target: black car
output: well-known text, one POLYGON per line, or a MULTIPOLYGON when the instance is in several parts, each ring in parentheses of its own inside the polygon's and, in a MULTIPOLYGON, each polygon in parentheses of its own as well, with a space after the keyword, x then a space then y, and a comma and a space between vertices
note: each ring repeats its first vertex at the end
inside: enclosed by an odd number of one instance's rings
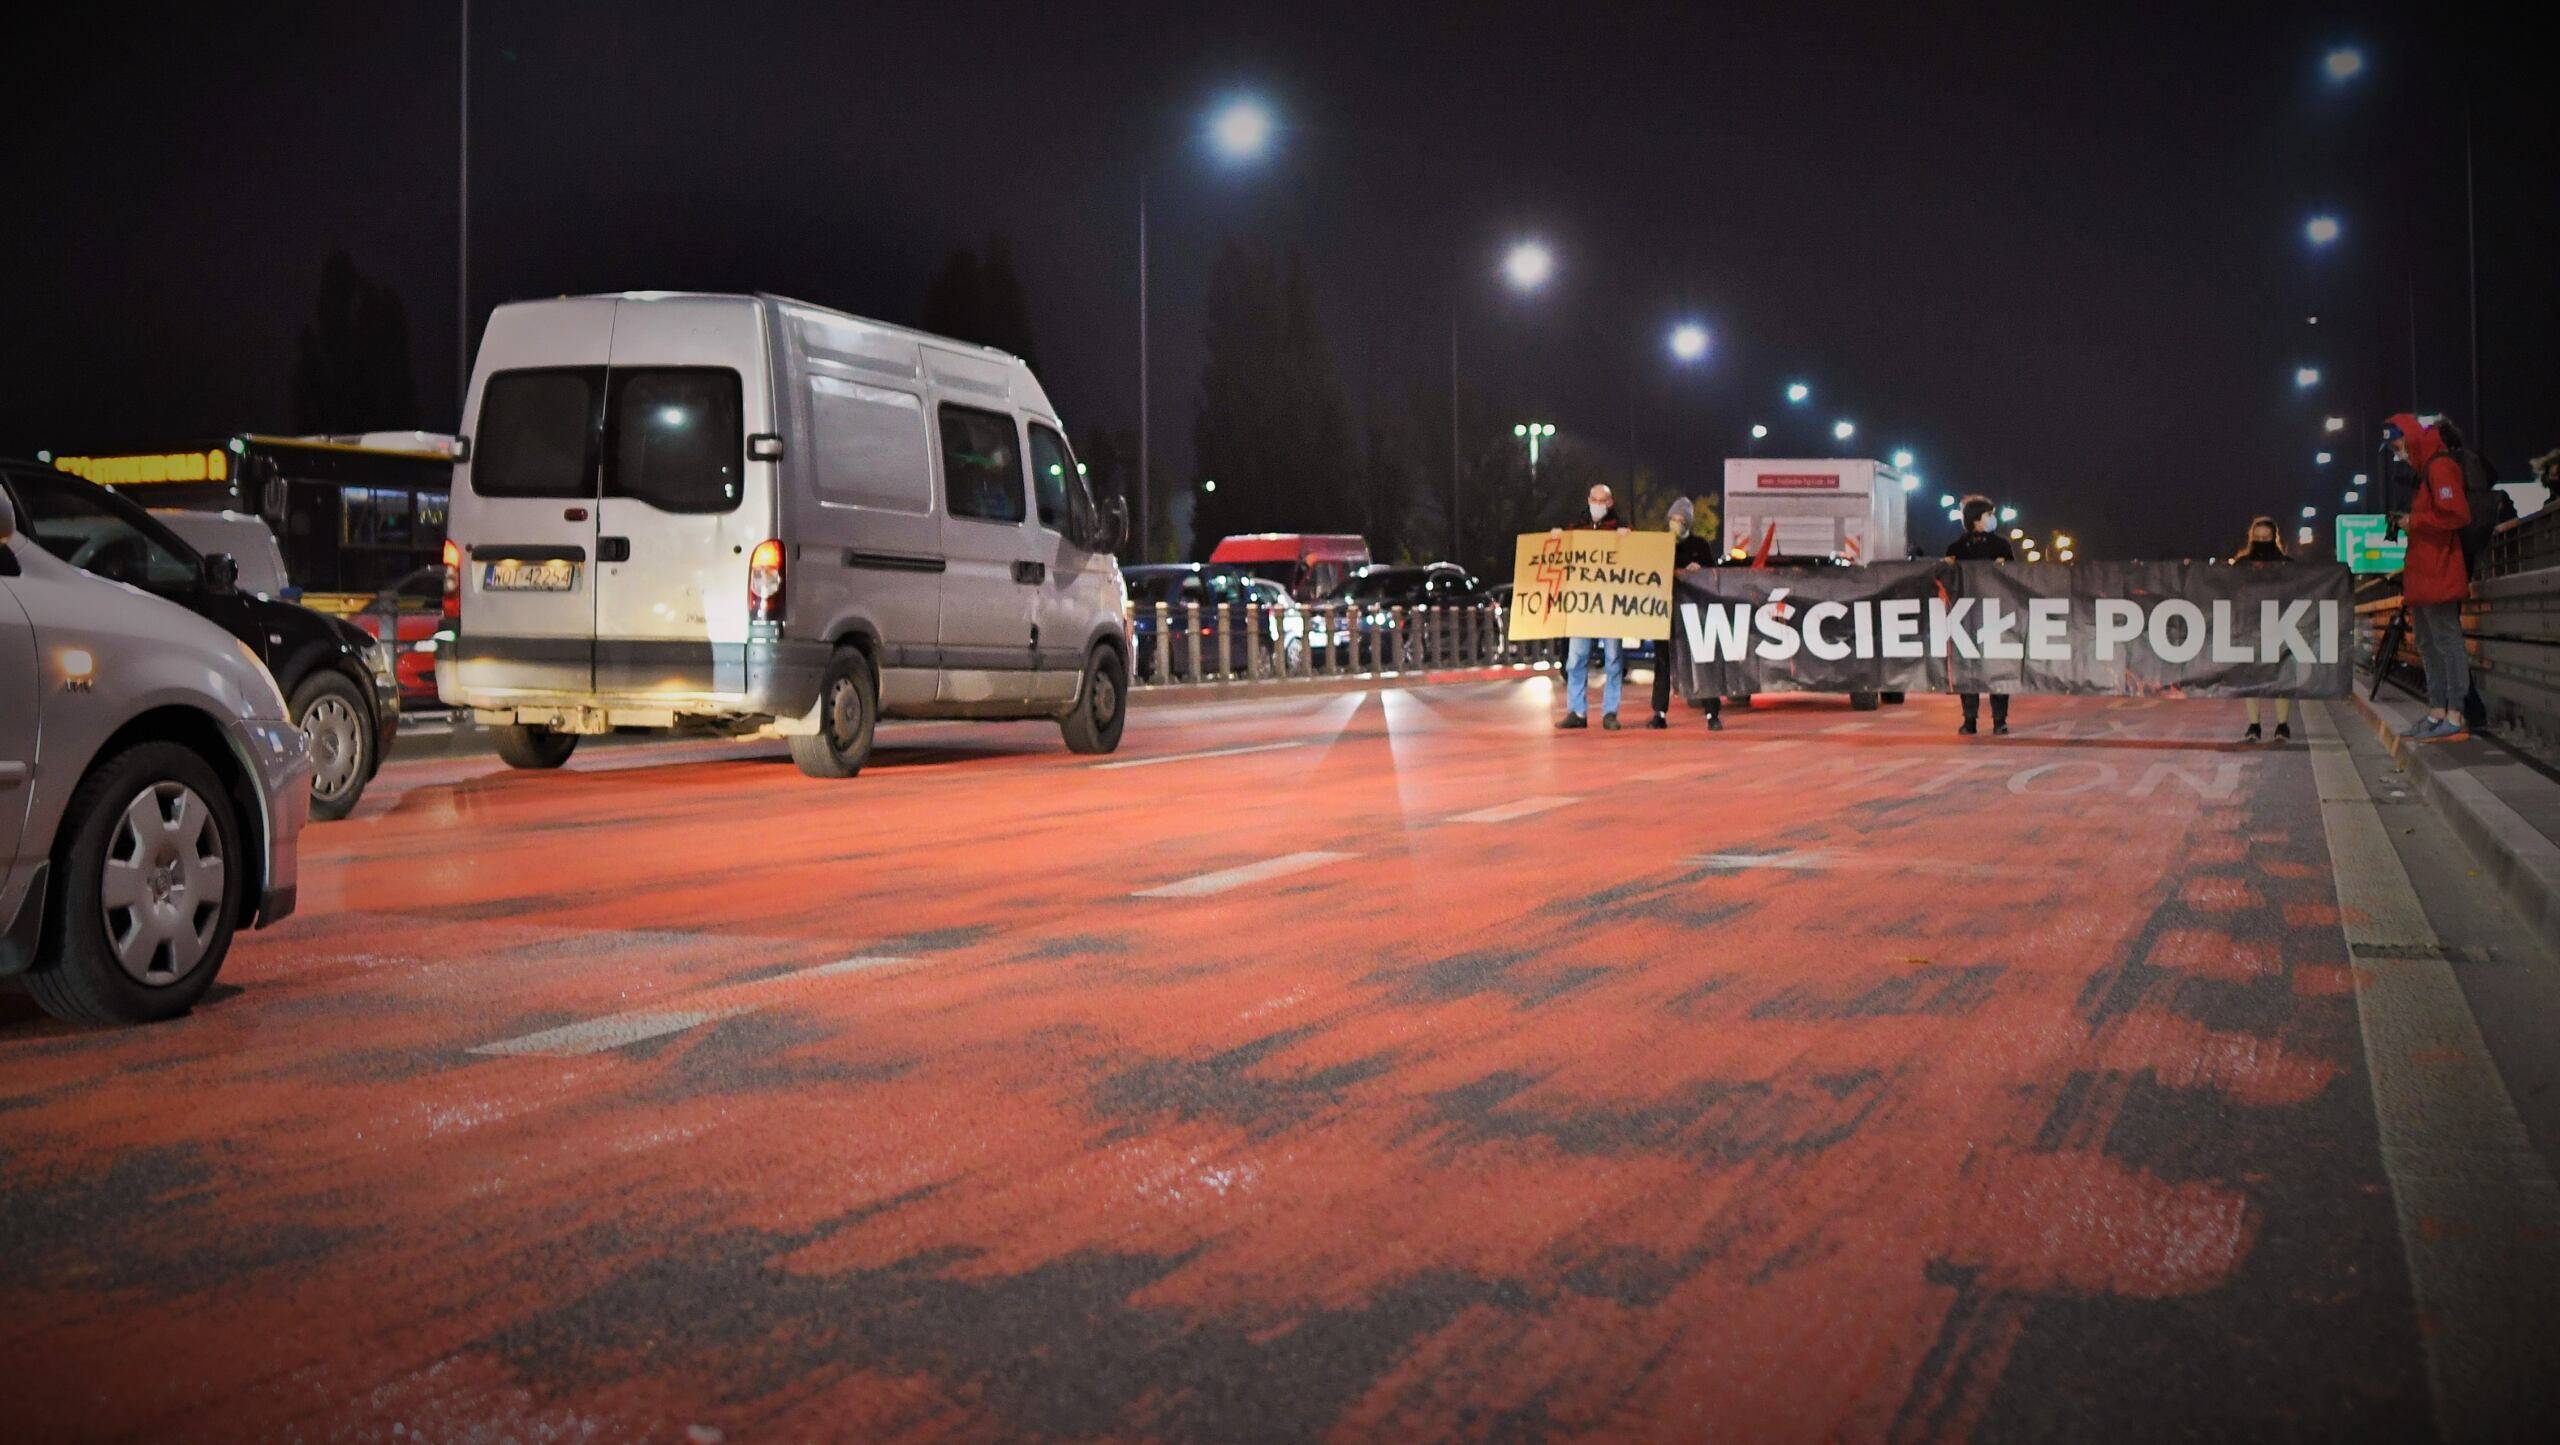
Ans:
POLYGON ((1263 645, 1256 650, 1262 672, 1270 673, 1284 641, 1285 613, 1272 609, 1274 588, 1236 567, 1186 563, 1137 565, 1122 569, 1130 603, 1137 678, 1157 679, 1156 651, 1159 644, 1156 603, 1166 606, 1164 636, 1170 678, 1188 678, 1191 669, 1190 606, 1197 604, 1200 621, 1199 658, 1203 673, 1241 674, 1248 669, 1244 608, 1249 604, 1266 608, 1259 616, 1263 645), (1219 606, 1227 607, 1222 626, 1219 606))
POLYGON ((0 463, 0 475, 15 503, 20 531, 56 556, 95 575, 139 588, 186 607, 234 634, 265 664, 313 749, 312 817, 338 819, 352 811, 392 745, 398 726, 398 690, 390 655, 371 635, 350 623, 293 603, 256 596, 238 588, 236 563, 228 554, 201 555, 140 506, 83 479, 28 463, 0 463))

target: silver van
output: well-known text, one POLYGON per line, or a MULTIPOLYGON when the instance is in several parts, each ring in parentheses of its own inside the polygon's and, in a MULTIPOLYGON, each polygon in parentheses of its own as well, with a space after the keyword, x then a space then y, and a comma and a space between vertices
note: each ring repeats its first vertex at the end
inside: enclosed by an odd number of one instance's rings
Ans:
POLYGON ((628 293, 511 304, 494 312, 479 352, 457 449, 446 558, 456 637, 437 654, 439 695, 496 731, 499 754, 514 767, 558 767, 583 734, 681 727, 782 735, 805 773, 846 778, 860 769, 879 718, 1056 718, 1072 750, 1108 753, 1120 738, 1129 679, 1122 584, 1113 554, 1127 526, 1120 504, 1096 505, 1053 407, 1023 361, 995 351, 768 296, 628 293))
POLYGON ((295 909, 299 836, 309 812, 312 765, 306 743, 265 665, 239 640, 178 604, 77 568, 18 532, 10 493, 0 488, 0 979, 17 978, 48 1012, 81 1022, 144 1021, 182 1015, 210 988, 237 928, 274 923, 295 909))

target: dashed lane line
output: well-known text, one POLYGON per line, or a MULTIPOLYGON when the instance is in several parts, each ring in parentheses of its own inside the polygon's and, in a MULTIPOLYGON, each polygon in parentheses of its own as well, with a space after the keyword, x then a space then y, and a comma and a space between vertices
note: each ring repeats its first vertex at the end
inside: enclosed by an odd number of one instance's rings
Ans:
POLYGON ((2305 709, 2312 762, 2356 987, 2357 1008, 2386 1172, 2391 1182, 2440 1432, 2449 1442, 2537 1437, 2560 1410, 2560 1370, 2552 1369, 2548 1315, 2560 1292, 2560 1186, 2533 1148, 2466 999, 2337 726, 2330 704, 2305 709))
POLYGON ((1534 796, 1456 816, 1448 821, 1465 824, 1496 824, 1511 821, 1577 803, 1579 798, 1567 796, 1542 795, 1534 796))
POLYGON ((917 962, 914 958, 880 955, 857 955, 776 976, 719 986, 688 997, 688 1001, 730 1000, 704 1007, 646 1010, 608 1015, 477 1046, 470 1054, 495 1057, 578 1057, 629 1047, 772 1006, 793 984, 903 966, 917 962))
POLYGON ((1214 895, 1353 858, 1357 854, 1337 852, 1307 851, 1284 855, 1255 863, 1210 873, 1135 892, 1132 896, 1142 898, 1187 898, 1214 895))
POLYGON ((1279 751, 1311 746, 1308 740, 1287 741, 1120 760, 1091 765, 1097 770, 1113 770, 1279 751))

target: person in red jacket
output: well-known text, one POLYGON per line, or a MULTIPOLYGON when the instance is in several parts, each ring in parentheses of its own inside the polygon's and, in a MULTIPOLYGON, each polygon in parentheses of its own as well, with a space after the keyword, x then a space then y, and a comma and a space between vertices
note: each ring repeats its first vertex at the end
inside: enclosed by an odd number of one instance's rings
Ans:
POLYGON ((2448 741, 2468 735, 2461 708, 2470 683, 2460 612, 2469 589, 2461 536, 2471 517, 2462 463, 2448 451, 2438 430, 2405 412, 2390 418, 2393 453, 2410 467, 2414 479, 2411 505, 2401 522, 2408 543, 2403 575, 2403 599, 2424 666, 2429 714, 2408 736, 2415 741, 2448 741))

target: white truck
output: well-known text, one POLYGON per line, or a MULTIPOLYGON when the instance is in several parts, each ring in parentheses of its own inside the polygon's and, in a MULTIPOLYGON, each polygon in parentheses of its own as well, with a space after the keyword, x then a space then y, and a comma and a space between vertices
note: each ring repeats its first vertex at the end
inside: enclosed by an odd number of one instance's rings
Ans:
POLYGON ((1853 564, 1903 560, 1908 554, 1908 498, 1917 481, 1883 462, 1863 459, 1744 459, 1725 460, 1725 548, 1799 561, 1830 559, 1853 564))

